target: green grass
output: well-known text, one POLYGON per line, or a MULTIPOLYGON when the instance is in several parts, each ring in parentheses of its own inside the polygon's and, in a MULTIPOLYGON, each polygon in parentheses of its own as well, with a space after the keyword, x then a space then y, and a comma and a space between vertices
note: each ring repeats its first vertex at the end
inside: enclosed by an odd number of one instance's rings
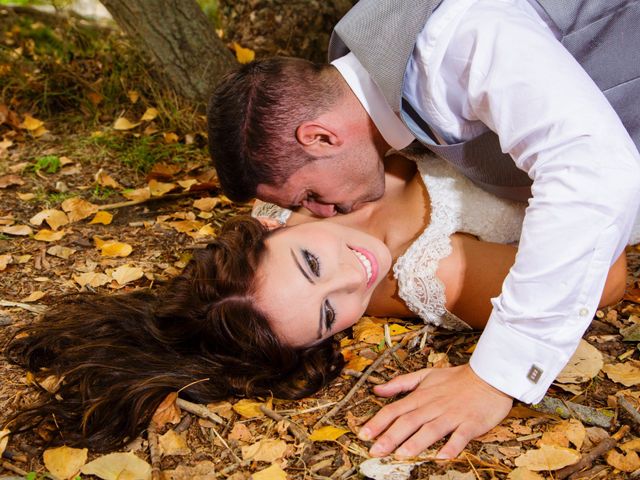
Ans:
POLYGON ((60 157, 53 155, 47 155, 37 158, 32 170, 37 173, 37 172, 44 171, 45 173, 54 174, 58 172, 61 167, 60 157))

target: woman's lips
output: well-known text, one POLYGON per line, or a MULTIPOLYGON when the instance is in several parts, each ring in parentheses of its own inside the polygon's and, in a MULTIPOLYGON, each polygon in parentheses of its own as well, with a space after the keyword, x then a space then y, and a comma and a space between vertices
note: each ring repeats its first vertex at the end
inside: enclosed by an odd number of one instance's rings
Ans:
POLYGON ((367 282, 366 287, 368 288, 372 286, 375 282, 377 278, 379 269, 377 260, 376 259, 372 252, 360 247, 350 247, 354 253, 356 257, 363 267, 367 276, 367 282))

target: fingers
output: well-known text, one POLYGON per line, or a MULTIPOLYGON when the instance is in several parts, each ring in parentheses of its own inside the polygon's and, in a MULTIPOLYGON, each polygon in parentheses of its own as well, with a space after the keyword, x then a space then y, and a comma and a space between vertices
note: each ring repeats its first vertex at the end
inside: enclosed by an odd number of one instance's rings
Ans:
MULTIPOLYGON (((397 422, 407 413, 413 411, 417 407, 416 402, 415 395, 410 395, 385 406, 371 419, 361 428, 358 434, 359 438, 363 440, 371 440, 387 429, 392 423, 397 422)), ((419 423, 412 425, 402 420, 401 430, 406 431, 406 435, 396 443, 393 448, 399 444, 399 441, 403 440, 420 426, 419 423)), ((379 448, 384 451, 387 451, 387 443, 391 444, 393 442, 389 436, 379 448)))
POLYGON ((481 435, 481 433, 476 433, 464 425, 457 428, 452 434, 447 442, 440 450, 437 455, 437 458, 446 459, 451 459, 457 457, 464 449, 469 442, 477 436, 481 435))
POLYGON ((386 397, 394 396, 401 393, 413 390, 425 379, 429 372, 429 369, 423 369, 407 374, 401 375, 384 384, 374 387, 374 393, 379 396, 386 397))

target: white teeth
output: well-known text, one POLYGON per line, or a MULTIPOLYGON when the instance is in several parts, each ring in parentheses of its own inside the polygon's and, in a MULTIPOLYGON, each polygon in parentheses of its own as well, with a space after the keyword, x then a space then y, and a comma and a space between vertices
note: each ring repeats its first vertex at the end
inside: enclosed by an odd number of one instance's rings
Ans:
POLYGON ((361 253, 357 251, 352 249, 352 250, 356 256, 358 258, 365 268, 367 276, 367 282, 371 280, 372 274, 372 268, 371 264, 369 260, 366 256, 361 253))

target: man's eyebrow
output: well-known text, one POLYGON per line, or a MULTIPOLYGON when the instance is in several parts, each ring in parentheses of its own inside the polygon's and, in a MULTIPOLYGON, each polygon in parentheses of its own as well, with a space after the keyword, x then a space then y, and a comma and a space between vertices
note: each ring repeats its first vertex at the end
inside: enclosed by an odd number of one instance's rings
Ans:
POLYGON ((310 277, 306 271, 302 266, 298 260, 298 259, 292 248, 291 251, 291 255, 296 265, 305 278, 312 284, 316 285, 315 284, 314 280, 310 277))

